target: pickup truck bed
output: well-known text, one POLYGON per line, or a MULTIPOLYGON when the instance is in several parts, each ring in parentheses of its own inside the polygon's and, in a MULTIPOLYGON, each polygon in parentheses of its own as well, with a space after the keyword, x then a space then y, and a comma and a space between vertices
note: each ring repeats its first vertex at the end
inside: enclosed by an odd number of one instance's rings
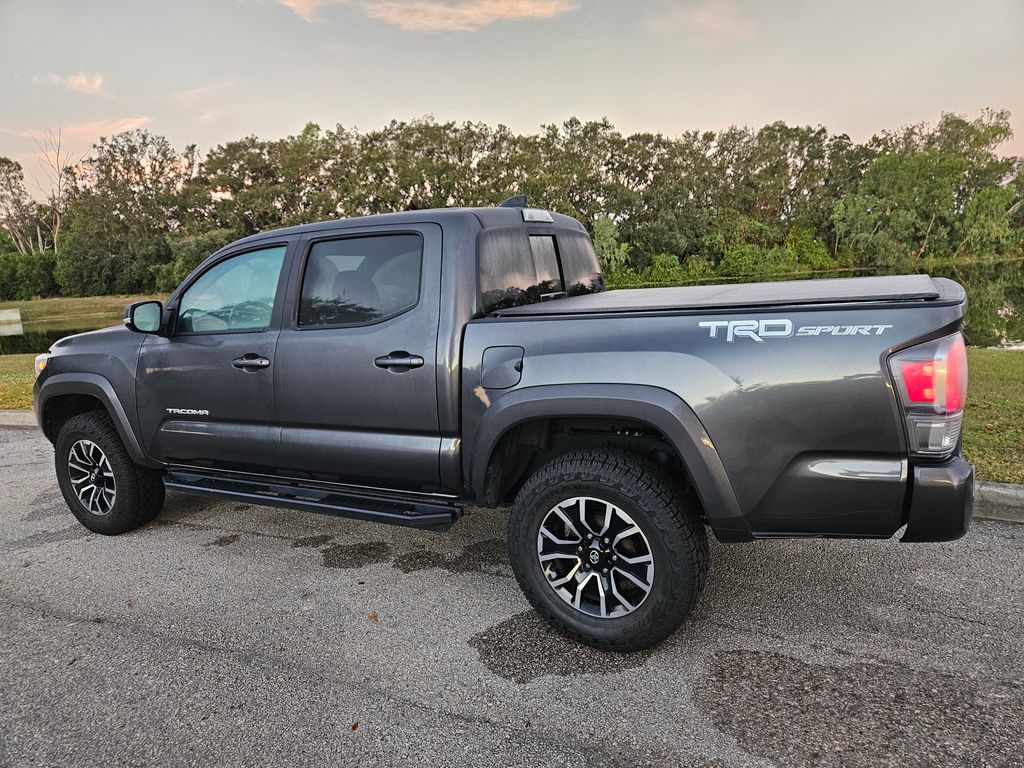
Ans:
POLYGON ((963 302, 963 288, 951 280, 923 275, 902 275, 898 276, 867 277, 777 282, 636 289, 627 289, 588 294, 540 303, 498 310, 494 315, 505 316, 645 312, 654 311, 727 309, 731 307, 753 308, 829 304, 859 304, 885 302, 963 302))

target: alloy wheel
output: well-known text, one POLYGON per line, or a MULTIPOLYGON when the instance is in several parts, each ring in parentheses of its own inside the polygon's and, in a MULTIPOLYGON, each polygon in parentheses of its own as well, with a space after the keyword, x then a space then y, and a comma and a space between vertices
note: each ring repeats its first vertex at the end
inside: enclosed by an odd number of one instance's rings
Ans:
POLYGON ((651 593, 654 576, 654 557, 648 539, 634 520, 619 507, 607 501, 592 497, 572 497, 552 507, 541 522, 537 540, 537 556, 548 585, 560 598, 578 611, 597 618, 619 618, 635 611, 651 593))
POLYGON ((70 482, 79 501, 90 513, 100 516, 108 515, 113 508, 116 498, 116 483, 110 463, 101 448, 95 443, 86 439, 76 441, 68 453, 68 466, 70 482))

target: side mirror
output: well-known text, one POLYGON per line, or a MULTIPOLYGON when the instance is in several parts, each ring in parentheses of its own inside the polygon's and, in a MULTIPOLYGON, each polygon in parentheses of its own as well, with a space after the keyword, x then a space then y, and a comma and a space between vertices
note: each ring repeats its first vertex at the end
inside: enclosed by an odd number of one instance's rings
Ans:
POLYGON ((158 333, 161 327, 162 309, 161 301, 149 300, 134 303, 127 306, 124 315, 124 326, 130 330, 142 333, 158 333))

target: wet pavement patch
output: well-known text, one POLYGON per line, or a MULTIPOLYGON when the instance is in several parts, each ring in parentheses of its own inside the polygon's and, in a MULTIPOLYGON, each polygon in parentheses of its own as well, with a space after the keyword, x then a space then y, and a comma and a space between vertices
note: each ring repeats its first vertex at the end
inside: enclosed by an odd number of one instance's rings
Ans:
POLYGON ((434 568, 445 570, 452 573, 480 572, 493 571, 494 567, 508 569, 509 565, 508 556, 504 542, 498 539, 488 539, 465 546, 458 554, 451 556, 438 552, 421 549, 399 554, 394 561, 394 567, 406 573, 434 568))
POLYGON ((220 504, 224 504, 221 500, 207 496, 201 496, 175 492, 167 493, 165 504, 158 520, 170 520, 180 515, 184 517, 209 511, 216 508, 220 504))
POLYGON ((515 615, 472 637, 468 644, 478 652, 481 661, 491 672, 514 682, 523 684, 544 676, 570 677, 587 674, 608 675, 643 666, 653 651, 622 653, 601 651, 581 644, 556 632, 533 610, 515 615))
POLYGON ((58 491, 48 491, 37 495, 32 501, 31 505, 26 514, 21 518, 22 522, 28 522, 70 514, 69 510, 61 495, 58 491))
POLYGON ((367 542, 347 545, 334 545, 322 550, 323 566, 340 569, 354 569, 388 561, 391 556, 392 551, 390 546, 383 542, 367 542))
POLYGON ((330 542, 334 537, 331 535, 314 535, 312 536, 304 537, 293 540, 292 545, 293 548, 318 548, 330 542))
POLYGON ((983 680, 915 669, 889 662, 857 663, 847 666, 820 666, 773 653, 754 651, 723 651, 710 658, 708 671, 695 686, 694 698, 719 730, 732 735, 744 750, 782 765, 846 768, 888 766, 920 766, 1011 765, 1021 758, 1020 724, 1024 718, 1024 685, 1018 681, 983 680))
POLYGON ((44 531, 11 541, 3 545, 3 549, 16 550, 22 550, 31 549, 53 543, 60 543, 84 538, 90 535, 91 531, 77 524, 71 527, 54 531, 44 531))
POLYGON ((225 547, 235 543, 241 538, 241 534, 237 533, 232 534, 221 535, 206 545, 209 546, 225 547))

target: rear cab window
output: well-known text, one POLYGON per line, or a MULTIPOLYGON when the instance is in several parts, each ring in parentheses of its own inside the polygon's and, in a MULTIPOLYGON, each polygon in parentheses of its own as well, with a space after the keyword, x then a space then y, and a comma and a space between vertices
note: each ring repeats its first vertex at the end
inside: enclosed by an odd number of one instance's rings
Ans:
POLYGON ((483 230, 478 245, 479 283, 483 313, 501 309, 603 290, 603 279, 593 246, 585 233, 571 230, 557 230, 551 233, 532 232, 526 227, 483 230))

